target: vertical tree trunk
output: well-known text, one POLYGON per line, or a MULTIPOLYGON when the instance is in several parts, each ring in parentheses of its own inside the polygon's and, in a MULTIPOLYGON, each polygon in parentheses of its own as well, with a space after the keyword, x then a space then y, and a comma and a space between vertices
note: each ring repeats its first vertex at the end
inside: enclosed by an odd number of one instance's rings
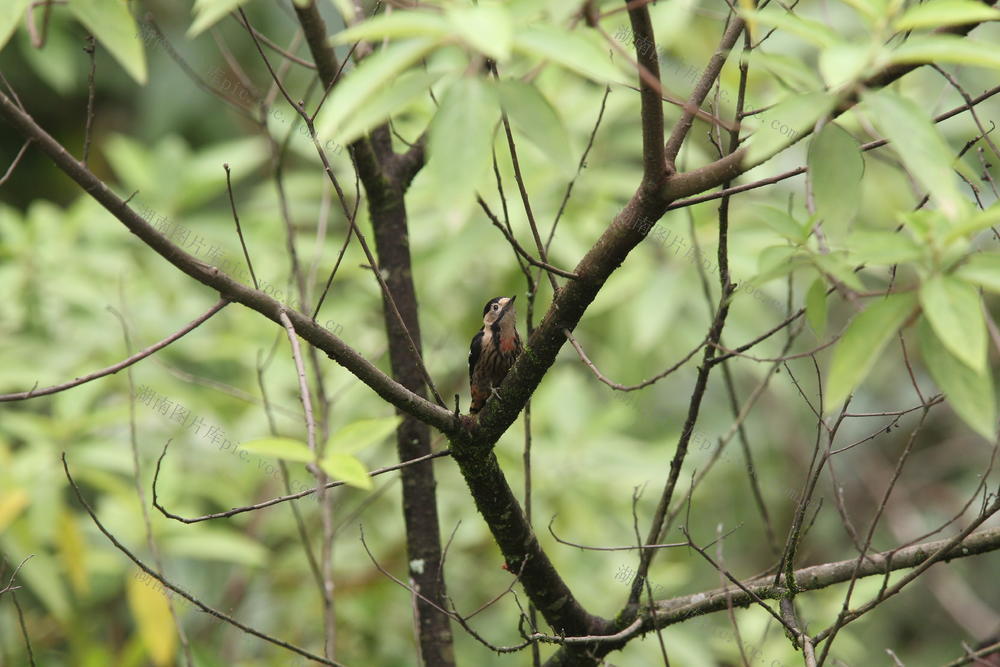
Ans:
MULTIPOLYGON (((351 147, 356 166, 367 196, 370 215, 375 233, 376 252, 380 269, 385 272, 385 281, 418 353, 423 355, 415 290, 413 285, 404 194, 409 181, 422 164, 422 151, 403 157, 394 154, 387 125, 372 130, 370 137, 357 140, 351 147)), ((443 580, 438 580, 442 555, 437 509, 433 461, 401 469, 403 508, 411 585, 425 597, 443 608, 445 591, 443 580)), ((455 664, 450 619, 418 598, 416 606, 420 650, 425 667, 451 667, 455 664)), ((384 294, 383 305, 393 379, 415 393, 426 398, 425 384, 401 327, 384 294)), ((339 70, 335 54, 327 40, 327 29, 315 3, 309 2, 303 6, 293 4, 325 89, 334 85, 339 70)), ((431 452, 429 426, 397 409, 403 420, 397 430, 397 449, 400 460, 405 461, 431 452)))
MULTIPOLYGON (((444 582, 438 578, 441 555, 440 530, 437 512, 433 461, 401 469, 403 489, 403 509, 406 526, 410 582, 421 594, 443 606, 444 582)), ((402 188, 389 187, 368 189, 369 207, 375 233, 375 242, 380 266, 391 294, 418 351, 422 354, 422 347, 415 290, 412 277, 406 213, 402 188)), ((421 649, 424 662, 428 667, 454 664, 450 619, 418 599, 417 610, 421 649)), ((415 362, 404 333, 387 300, 382 301, 393 377, 405 387, 422 396, 426 395, 424 380, 415 362)), ((401 462, 431 453, 429 426, 398 410, 403 419, 397 430, 397 449, 401 462)))

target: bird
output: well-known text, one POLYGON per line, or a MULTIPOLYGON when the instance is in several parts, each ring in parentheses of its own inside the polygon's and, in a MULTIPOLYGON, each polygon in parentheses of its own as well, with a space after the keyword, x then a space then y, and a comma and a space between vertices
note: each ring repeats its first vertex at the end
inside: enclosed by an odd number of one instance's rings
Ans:
POLYGON ((470 348, 469 361, 470 386, 472 399, 470 413, 476 415, 501 383, 523 349, 520 337, 516 328, 516 316, 514 306, 515 296, 509 297, 496 297, 487 302, 483 311, 483 326, 473 337, 470 348))

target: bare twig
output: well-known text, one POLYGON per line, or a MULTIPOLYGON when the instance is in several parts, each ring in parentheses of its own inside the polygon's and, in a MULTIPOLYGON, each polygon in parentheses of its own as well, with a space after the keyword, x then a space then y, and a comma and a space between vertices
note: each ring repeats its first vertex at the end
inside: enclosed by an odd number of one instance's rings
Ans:
MULTIPOLYGON (((153 536, 153 532, 144 490, 142 480, 135 414, 135 397, 134 380, 131 367, 126 372, 129 394, 129 439, 133 470, 133 482, 140 505, 145 532, 146 542, 158 571, 166 573, 159 550, 153 536)), ((187 635, 179 621, 172 599, 168 598, 167 605, 171 620, 180 641, 187 666, 193 667, 194 663, 187 635)), ((124 317, 120 312, 109 306, 109 310, 120 320, 126 352, 131 353, 132 347, 127 325, 124 317)))
POLYGON ((10 177, 25 154, 28 148, 31 144, 32 140, 27 138, 19 150, 14 159, 6 171, 0 179, 0 186, 3 186, 10 177))
POLYGON ((691 359, 697 352, 703 348, 708 341, 707 337, 677 362, 659 374, 636 385, 624 385, 613 381, 604 376, 586 354, 579 343, 568 329, 564 329, 563 333, 576 351, 582 361, 592 372, 598 380, 616 390, 626 392, 638 390, 651 385, 676 371, 691 359))
POLYGON ((230 168, 228 164, 223 165, 226 175, 227 189, 233 217, 241 246, 255 289, 259 289, 259 285, 252 264, 236 209, 231 180, 230 168))
POLYGON ((114 365, 68 382, 40 389, 34 389, 24 392, 0 395, 0 402, 15 401, 23 400, 57 393, 85 383, 117 372, 151 355, 182 337, 199 326, 210 318, 230 302, 225 299, 221 299, 207 311, 176 333, 114 365))
POLYGON ((77 498, 98 528, 112 544, 143 571, 165 587, 173 591, 205 612, 238 628, 248 634, 255 636, 279 647, 293 652, 319 663, 336 667, 344 667, 341 663, 316 655, 283 640, 274 637, 242 623, 228 615, 205 604, 191 594, 161 576, 139 559, 112 534, 102 524, 89 504, 85 499, 79 487, 69 471, 65 453, 61 457, 65 474, 77 498))
POLYGON ((91 134, 94 117, 95 75, 96 68, 95 45, 95 38, 91 35, 87 35, 86 39, 87 43, 83 50, 89 55, 90 65, 88 77, 88 96, 85 125, 82 161, 85 166, 88 162, 91 139, 91 134))
MULTIPOLYGON (((157 466, 153 481, 153 505, 166 517, 188 524, 215 519, 226 518, 239 514, 269 507, 285 502, 299 499, 315 493, 318 489, 312 488, 293 494, 282 496, 251 505, 234 508, 227 511, 190 518, 183 517, 169 512, 158 502, 156 487, 161 463, 171 441, 168 440, 157 462, 157 466)), ((400 469, 407 466, 421 463, 429 460, 451 455, 451 450, 445 449, 424 456, 370 471, 368 476, 373 477, 400 469)), ((332 481, 323 485, 327 489, 345 485, 345 481, 332 481)))
POLYGON ((29 660, 30 667, 35 667, 36 663, 35 662, 32 648, 26 626, 24 621, 23 612, 19 603, 16 593, 12 591, 12 598, 14 603, 18 618, 19 625, 25 645, 29 660))

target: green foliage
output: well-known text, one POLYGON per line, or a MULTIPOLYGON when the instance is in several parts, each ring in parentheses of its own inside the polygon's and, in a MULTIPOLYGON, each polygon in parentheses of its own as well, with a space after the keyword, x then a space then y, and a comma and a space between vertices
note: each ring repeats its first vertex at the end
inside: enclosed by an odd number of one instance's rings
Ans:
POLYGON ((129 12, 125 3, 106 0, 68 0, 68 6, 77 19, 100 41, 138 84, 143 85, 147 80, 146 60, 136 23, 129 12))
POLYGON ((838 409, 840 405, 868 375, 883 350, 899 329, 913 313, 917 299, 912 293, 890 295, 869 306, 853 319, 835 348, 826 385, 825 404, 827 411, 838 409))
MULTIPOLYGON (((1000 221, 985 175, 1000 177, 989 149, 954 157, 979 131, 965 112, 942 124, 931 117, 964 102, 935 72, 922 67, 886 91, 860 84, 889 63, 941 62, 973 94, 996 83, 995 25, 966 40, 929 32, 997 11, 978 2, 851 0, 829 6, 747 12, 755 41, 778 29, 750 59, 744 138, 752 171, 736 185, 806 166, 808 176, 741 193, 730 200, 729 269, 736 285, 722 345, 731 349, 757 338, 803 308, 811 332, 785 351, 785 330, 746 351, 763 359, 798 355, 777 369, 739 357, 728 362, 741 400, 767 380, 744 424, 764 502, 778 526, 791 514, 817 424, 799 391, 835 412, 852 392, 851 411, 876 413, 909 407, 917 400, 897 342, 901 335, 916 382, 926 397, 944 393, 918 443, 935 464, 921 467, 903 516, 921 533, 955 514, 949 497, 967 497, 978 483, 982 438, 996 439, 995 354, 989 352, 984 313, 995 313, 1000 284, 1000 253, 991 227, 1000 221), (857 93, 862 102, 832 122, 830 112, 857 93), (980 189, 981 211, 956 172, 980 189), (890 145, 862 154, 860 145, 881 137, 890 145)), ((627 58, 577 16, 574 2, 437 4, 364 18, 331 37, 342 61, 357 39, 371 40, 373 55, 346 67, 315 119, 320 141, 348 145, 390 120, 388 138, 399 152, 426 135, 429 160, 405 198, 426 365, 445 396, 468 396, 465 359, 485 298, 527 289, 510 250, 473 203, 477 192, 532 251, 533 241, 516 189, 499 113, 508 114, 539 231, 545 240, 596 120, 606 84, 612 84, 601 126, 548 250, 550 263, 571 268, 603 232, 641 180, 638 98, 627 58), (507 199, 501 203, 492 170, 494 152, 507 199)), ((277 94, 263 129, 185 79, 161 43, 142 36, 120 0, 56 3, 45 49, 30 47, 23 1, 0 3, 0 63, 34 117, 80 156, 89 63, 80 50, 87 30, 98 39, 95 130, 89 165, 138 211, 198 257, 250 282, 231 216, 222 163, 231 164, 236 204, 258 278, 294 301, 282 209, 288 207, 312 311, 349 228, 295 111, 277 94), (272 145, 286 140, 282 203, 274 186, 272 145)), ((339 659, 348 664, 412 665, 410 594, 375 573, 356 536, 359 522, 379 562, 402 579, 409 561, 401 531, 398 473, 369 477, 369 471, 399 461, 391 440, 400 420, 380 397, 320 354, 319 369, 334 407, 316 435, 327 453, 319 462, 307 448, 295 370, 283 330, 234 303, 192 333, 132 368, 133 378, 226 434, 220 443, 135 399, 140 481, 147 495, 164 441, 172 441, 157 482, 158 501, 191 518, 316 487, 309 462, 346 484, 326 494, 334 520, 339 659), (257 376, 258 360, 275 429, 271 428, 257 376), (286 460, 292 484, 285 488, 275 459, 286 460)), ((39 665, 166 664, 178 658, 162 589, 136 573, 77 506, 57 461, 64 450, 86 497, 121 541, 149 560, 129 447, 129 383, 122 372, 68 392, 0 406, 0 557, 8 569, 33 552, 17 579, 39 665)), ((123 311, 137 350, 182 327, 218 298, 163 261, 46 163, 35 145, 0 192, 0 393, 54 384, 115 363, 128 355, 107 305, 123 311)), ((640 392, 613 392, 566 350, 532 397, 532 509, 539 540, 588 610, 613 614, 627 590, 614 572, 635 557, 565 548, 542 528, 552 515, 571 540, 593 544, 633 544, 631 489, 648 483, 636 511, 646 521, 684 422, 697 360, 640 392)), ((615 381, 634 384, 661 372, 701 343, 718 291, 718 200, 668 213, 607 282, 575 332, 598 368, 615 381)), ((180 525, 151 510, 152 529, 170 577, 212 603, 305 647, 322 646, 322 604, 288 503, 223 521, 180 525)), ((746 490, 746 465, 738 443, 709 458, 734 421, 724 385, 713 371, 676 497, 692 468, 707 477, 692 497, 692 517, 712 517, 712 526, 691 525, 707 543, 716 523, 745 526, 719 544, 731 566, 760 572, 774 564, 746 490)), ((209 33, 222 37, 253 83, 265 90, 271 80, 246 32, 225 15, 238 5, 281 46, 288 18, 274 2, 200 1, 156 16, 194 73, 208 82, 236 82, 209 33)), ((452 460, 433 462, 444 537, 459 523, 443 574, 460 610, 476 609, 512 582, 452 460)), ((363 254, 352 240, 316 320, 388 372, 381 298, 363 254)), ((698 3, 651 3, 664 83, 688 97, 722 29, 698 3)), ((957 622, 921 623, 919 634, 891 609, 843 628, 833 655, 855 665, 878 662, 877 640, 897 636, 917 662, 944 663, 959 655, 957 622)), ((283 665, 287 655, 242 635, 174 598, 199 664, 283 665)), ((849 510, 871 509, 867 477, 916 425, 919 412, 866 422, 878 439, 835 460, 863 473, 840 478, 849 510)), ((672 663, 699 666, 740 660, 727 618, 692 619, 665 632, 672 663)), ((650 579, 664 598, 719 586, 717 573, 679 549, 657 559, 650 579)), ((826 560, 856 557, 830 509, 835 486, 823 477, 816 487, 825 501, 809 533, 809 553, 826 560)), ((759 609, 736 611, 742 635, 757 637, 769 665, 802 660, 759 609)), ((495 643, 518 643, 516 604, 507 596, 474 619, 495 643)), ((739 88, 739 41, 705 107, 729 121, 739 88)), ((494 449, 500 466, 519 494, 523 480, 523 423, 516 423, 494 449)), ((7 597, 0 597, 0 655, 25 662, 16 616, 7 597)), ((677 163, 681 170, 698 168, 718 156, 700 120, 677 163)), ((314 71, 292 65, 283 81, 314 112, 320 97, 314 71)), ((842 589, 797 597, 809 620, 837 616, 842 589)), ((355 202, 352 161, 347 152, 327 155, 352 207, 355 202)), ((631 642, 616 664, 656 664, 656 641, 631 642)), ((498 660, 456 628, 459 664, 498 660)), ((311 495, 296 504, 311 535, 322 522, 318 504, 311 495)), ((543 278, 532 317, 536 326, 551 297, 543 278)), ((600 20, 608 35, 629 22, 620 11, 600 20)), ((859 580, 855 600, 876 594, 882 581, 859 580)), ((986 126, 1000 111, 993 98, 977 107, 986 126)), ((333 0, 330 5, 353 24, 353 2, 333 0)), ((969 560, 970 580, 989 580, 990 570, 969 560)), ((373 238, 363 194, 357 224, 373 238)), ((933 595, 914 588, 912 603, 932 608, 933 595)), ((906 540, 879 529, 879 545, 906 540)), ((665 104, 668 132, 681 112, 665 104)))
POLYGON ((352 454, 382 441, 393 433, 401 421, 400 417, 388 417, 388 418, 360 420, 350 423, 332 434, 326 444, 326 451, 352 454))
POLYGON ((931 194, 932 198, 946 216, 953 220, 962 215, 967 209, 964 198, 960 192, 952 168, 953 160, 949 146, 923 110, 915 103, 887 90, 864 95, 864 104, 870 111, 870 119, 890 142, 911 175, 931 194))
POLYGON ((974 0, 930 0, 926 2, 908 7, 893 23, 894 29, 902 31, 916 29, 931 29, 943 26, 958 25, 983 21, 994 21, 1000 19, 1000 10, 988 6, 974 0))
POLYGON ((242 444, 242 448, 252 453, 278 458, 289 461, 308 462, 315 461, 315 457, 306 444, 299 440, 291 438, 278 438, 274 437, 248 441, 242 444))
POLYGON ((331 452, 319 462, 320 468, 334 479, 344 481, 348 484, 366 490, 373 489, 373 483, 364 465, 355 457, 349 454, 340 452, 331 452))
POLYGON ((427 176, 433 189, 439 193, 452 211, 466 211, 474 202, 474 188, 489 172, 492 161, 491 149, 496 122, 500 115, 497 95, 494 88, 478 77, 461 77, 452 84, 445 93, 429 129, 427 176))
POLYGON ((921 353, 931 375, 958 415, 977 432, 989 441, 996 437, 996 404, 992 378, 987 370, 971 368, 965 361, 951 352, 952 346, 937 334, 928 317, 919 326, 919 341, 921 353))
POLYGON ((973 286, 959 279, 948 276, 936 275, 923 283, 919 293, 922 309, 938 338, 953 355, 974 370, 981 373, 985 371, 986 355, 986 330, 979 293, 973 286))
POLYGON ((818 214, 826 228, 844 228, 852 222, 860 205, 861 193, 861 181, 864 170, 864 163, 857 140, 848 132, 835 123, 830 123, 812 137, 809 144, 808 157, 809 181, 818 214))
POLYGON ((31 0, 10 0, 10 2, 4 3, 0 8, 0 49, 2 49, 16 29, 19 22, 31 0))

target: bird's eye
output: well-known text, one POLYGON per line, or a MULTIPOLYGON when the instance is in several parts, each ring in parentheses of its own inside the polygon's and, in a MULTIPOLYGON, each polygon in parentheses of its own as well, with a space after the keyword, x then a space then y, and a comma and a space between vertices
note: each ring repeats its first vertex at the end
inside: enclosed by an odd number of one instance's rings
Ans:
POLYGON ((497 311, 499 307, 498 304, 493 304, 492 309, 492 310, 497 311))

